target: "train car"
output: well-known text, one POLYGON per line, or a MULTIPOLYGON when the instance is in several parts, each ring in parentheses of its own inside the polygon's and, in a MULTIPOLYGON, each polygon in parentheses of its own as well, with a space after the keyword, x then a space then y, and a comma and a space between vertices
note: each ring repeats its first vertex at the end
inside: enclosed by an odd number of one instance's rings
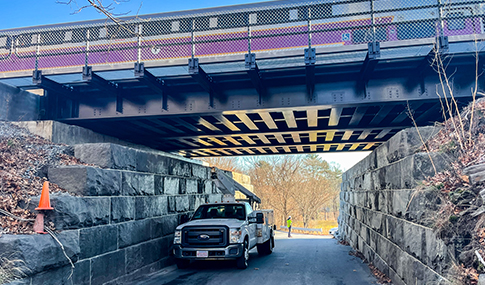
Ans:
POLYGON ((320 1, 316 2, 286 0, 208 9, 142 16, 140 20, 129 20, 120 25, 107 23, 103 21, 92 21, 54 26, 0 31, 0 72, 8 72, 38 69, 107 64, 182 58, 265 52, 277 50, 303 49, 309 46, 318 47, 362 44, 375 40, 380 42, 432 38, 440 35, 451 36, 484 34, 484 5, 474 1, 454 0, 441 4, 435 0, 428 0, 320 1))

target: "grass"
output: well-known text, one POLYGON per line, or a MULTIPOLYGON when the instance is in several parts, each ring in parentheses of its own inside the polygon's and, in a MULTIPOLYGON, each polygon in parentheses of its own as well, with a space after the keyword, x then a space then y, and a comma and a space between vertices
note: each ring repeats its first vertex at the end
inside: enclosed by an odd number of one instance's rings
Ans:
POLYGON ((26 276, 25 272, 28 270, 22 266, 18 266, 24 262, 20 260, 13 260, 3 257, 0 256, 0 284, 2 284, 10 282, 16 279, 19 279, 26 276))

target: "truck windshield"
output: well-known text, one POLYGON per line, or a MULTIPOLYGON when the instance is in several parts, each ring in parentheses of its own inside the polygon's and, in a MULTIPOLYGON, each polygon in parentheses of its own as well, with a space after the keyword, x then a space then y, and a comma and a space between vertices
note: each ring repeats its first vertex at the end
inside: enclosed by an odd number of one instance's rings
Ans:
POLYGON ((244 205, 203 205, 199 207, 193 216, 191 220, 202 219, 232 218, 234 219, 245 220, 244 209, 244 205))

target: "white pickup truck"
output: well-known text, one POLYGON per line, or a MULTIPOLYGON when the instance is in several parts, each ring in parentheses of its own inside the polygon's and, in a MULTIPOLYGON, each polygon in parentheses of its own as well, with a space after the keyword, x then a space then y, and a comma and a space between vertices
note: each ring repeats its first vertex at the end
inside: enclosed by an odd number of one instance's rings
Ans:
POLYGON ((188 266, 191 260, 236 260, 237 267, 243 269, 248 268, 249 251, 256 246, 259 254, 271 254, 274 247, 274 232, 275 228, 274 223, 273 210, 259 210, 253 211, 249 203, 243 202, 226 203, 217 203, 201 205, 196 211, 189 222, 179 225, 175 231, 174 242, 172 250, 173 255, 178 268, 184 268, 188 266))

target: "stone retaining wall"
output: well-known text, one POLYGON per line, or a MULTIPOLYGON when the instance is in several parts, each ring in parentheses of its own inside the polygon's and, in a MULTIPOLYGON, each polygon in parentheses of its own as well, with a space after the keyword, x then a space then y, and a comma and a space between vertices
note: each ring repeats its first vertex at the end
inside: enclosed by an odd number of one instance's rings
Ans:
MULTIPOLYGON (((54 239, 49 235, 4 235, 0 237, 0 252, 12 259, 23 259, 28 270, 29 277, 12 284, 120 284, 141 274, 155 271, 170 264, 169 251, 173 238, 174 229, 181 221, 182 217, 192 213, 201 204, 207 202, 220 201, 222 196, 210 178, 210 169, 197 163, 165 156, 155 152, 144 151, 108 143, 78 145, 74 146, 75 156, 83 161, 97 166, 68 166, 48 169, 49 180, 67 190, 69 193, 51 193, 51 205, 56 209, 46 215, 46 223, 52 222, 58 231, 58 238, 64 246, 66 254, 75 262, 73 269, 54 239)), ((38 203, 38 196, 28 207, 32 210, 38 203)))
POLYGON ((447 247, 443 241, 438 238, 430 227, 436 219, 436 212, 440 207, 436 189, 421 187, 421 182, 425 177, 434 175, 432 160, 438 172, 448 169, 451 158, 441 153, 415 153, 422 144, 440 129, 433 127, 424 127, 419 129, 419 134, 415 128, 403 130, 375 150, 363 160, 343 174, 343 180, 340 196, 339 232, 350 245, 364 254, 365 258, 392 279, 393 284, 447 284, 445 275, 455 250, 447 247))

